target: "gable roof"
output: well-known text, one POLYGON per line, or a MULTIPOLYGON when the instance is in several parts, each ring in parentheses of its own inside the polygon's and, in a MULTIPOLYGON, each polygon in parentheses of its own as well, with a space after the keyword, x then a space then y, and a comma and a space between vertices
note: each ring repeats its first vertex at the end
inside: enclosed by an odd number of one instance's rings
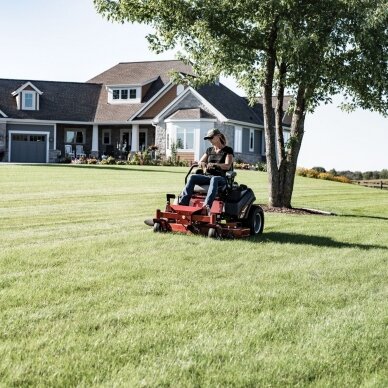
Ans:
POLYGON ((248 104, 246 99, 238 95, 219 82, 218 84, 213 84, 205 85, 196 90, 196 91, 224 116, 229 120, 243 122, 248 124, 263 125, 263 116, 254 111, 248 104))
POLYGON ((100 95, 96 112, 95 122, 114 121, 127 121, 143 108, 145 104, 153 98, 166 84, 170 82, 170 71, 174 71, 192 74, 192 68, 178 60, 170 60, 166 61, 127 62, 120 63, 91 79, 87 82, 99 83, 103 85, 100 95), (121 104, 108 104, 108 95, 107 86, 112 85, 144 85, 150 83, 149 89, 143 97, 141 103, 121 104))
POLYGON ((95 113, 98 99, 100 93, 101 85, 69 82, 43 81, 34 81, 10 79, 0 79, 0 105, 3 113, 10 118, 15 119, 49 120, 62 121, 73 121, 90 122, 94 120, 95 113), (16 98, 11 94, 30 82, 43 94, 40 97, 39 110, 17 110, 16 98))
MULTIPOLYGON (((293 97, 292 95, 285 95, 283 99, 283 111, 284 113, 282 123, 285 126, 291 126, 292 116, 292 114, 287 112, 287 110, 293 97)), ((258 112, 262 112, 259 114, 263 115, 263 97, 259 97, 257 98, 257 102, 254 106, 253 109, 257 111, 258 112)), ((277 102, 277 97, 273 95, 272 100, 272 107, 275 111, 276 108, 277 102)))
POLYGON ((19 94, 22 91, 28 87, 34 90, 40 95, 41 95, 44 93, 38 89, 34 84, 29 81, 22 85, 16 90, 12 92, 12 95, 15 96, 19 94))
POLYGON ((180 120, 189 120, 210 119, 217 119, 212 115, 204 110, 200 108, 188 108, 186 109, 180 109, 176 111, 169 116, 168 115, 167 119, 180 120))
POLYGON ((192 74, 192 67, 178 60, 167 60, 165 61, 155 61, 133 62, 122 62, 87 81, 93 83, 101 83, 105 85, 115 85, 119 84, 136 85, 143 85, 153 80, 159 75, 164 85, 166 83, 171 79, 169 73, 173 70, 190 74, 192 74))

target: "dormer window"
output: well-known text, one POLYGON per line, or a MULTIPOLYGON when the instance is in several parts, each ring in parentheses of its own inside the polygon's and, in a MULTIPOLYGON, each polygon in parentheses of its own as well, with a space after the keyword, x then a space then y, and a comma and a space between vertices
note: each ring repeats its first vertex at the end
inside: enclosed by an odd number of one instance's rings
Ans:
POLYGON ((32 111, 39 110, 39 98, 43 93, 34 85, 30 82, 26 82, 28 83, 23 84, 20 88, 13 92, 12 94, 16 99, 17 108, 20 110, 30 110, 32 111))
POLYGON ((130 100, 131 99, 136 99, 137 97, 137 90, 135 89, 113 89, 113 100, 127 100, 129 95, 130 100))
POLYGON ((131 87, 127 86, 123 86, 117 87, 109 86, 107 87, 108 93, 108 102, 116 104, 123 103, 139 103, 141 102, 140 98, 141 94, 141 86, 135 86, 131 87))
POLYGON ((22 109, 25 110, 36 110, 36 102, 35 104, 36 98, 36 92, 28 91, 23 91, 22 94, 22 109))

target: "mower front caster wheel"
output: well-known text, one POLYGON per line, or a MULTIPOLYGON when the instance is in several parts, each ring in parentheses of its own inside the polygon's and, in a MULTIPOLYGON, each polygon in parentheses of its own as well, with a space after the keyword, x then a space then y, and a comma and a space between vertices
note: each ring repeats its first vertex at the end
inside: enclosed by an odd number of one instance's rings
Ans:
POLYGON ((209 228, 208 231, 208 237, 211 238, 216 238, 218 237, 218 233, 216 229, 214 228, 209 228))
POLYGON ((155 222, 153 227, 153 231, 156 233, 157 232, 162 232, 162 228, 160 223, 159 222, 155 222))

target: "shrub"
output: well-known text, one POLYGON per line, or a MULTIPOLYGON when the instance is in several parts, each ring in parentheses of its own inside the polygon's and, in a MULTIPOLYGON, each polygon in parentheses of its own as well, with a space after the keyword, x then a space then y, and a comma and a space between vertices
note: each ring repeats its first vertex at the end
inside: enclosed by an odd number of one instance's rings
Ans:
POLYGON ((321 172, 320 174, 319 172, 318 179, 329 180, 334 180, 335 177, 331 174, 326 172, 321 172))
POLYGON ((116 161, 114 157, 110 156, 106 159, 104 159, 100 161, 100 164, 103 165, 115 165, 116 163, 116 161))
POLYGON ((335 178, 332 180, 337 181, 343 183, 352 183, 352 180, 347 177, 343 176, 337 176, 332 178, 335 178))
POLYGON ((318 178, 319 174, 319 172, 315 170, 311 169, 308 169, 307 172, 306 176, 310 178, 318 178))
POLYGON ((260 162, 256 164, 256 170, 258 171, 267 172, 267 164, 264 162, 260 162))
POLYGON ((326 172, 325 168, 321 167, 313 167, 312 170, 314 170, 320 173, 326 173, 326 172))
POLYGON ((247 163, 234 163, 234 168, 237 169, 242 169, 247 170, 251 169, 251 165, 247 163))
POLYGON ((296 173, 298 176, 307 177, 307 175, 308 169, 304 168, 297 168, 296 173))
POLYGON ((296 172, 297 175, 300 176, 311 178, 327 180, 335 181, 343 183, 352 183, 352 180, 345 176, 335 176, 329 172, 320 172, 320 173, 314 169, 298 168, 296 172))
POLYGON ((83 156, 72 160, 72 162, 70 163, 75 164, 87 164, 87 158, 83 156))

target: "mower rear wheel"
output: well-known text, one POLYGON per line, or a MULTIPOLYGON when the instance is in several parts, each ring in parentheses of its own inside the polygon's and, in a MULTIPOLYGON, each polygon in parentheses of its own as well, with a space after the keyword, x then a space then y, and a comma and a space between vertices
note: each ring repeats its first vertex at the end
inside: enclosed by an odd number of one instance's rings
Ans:
POLYGON ((162 228, 160 223, 159 222, 155 222, 153 227, 153 231, 156 232, 162 232, 162 228))
POLYGON ((246 221, 247 225, 250 229, 250 232, 251 236, 255 236, 262 233, 263 232, 264 224, 264 213, 261 207, 253 205, 250 210, 246 221))

